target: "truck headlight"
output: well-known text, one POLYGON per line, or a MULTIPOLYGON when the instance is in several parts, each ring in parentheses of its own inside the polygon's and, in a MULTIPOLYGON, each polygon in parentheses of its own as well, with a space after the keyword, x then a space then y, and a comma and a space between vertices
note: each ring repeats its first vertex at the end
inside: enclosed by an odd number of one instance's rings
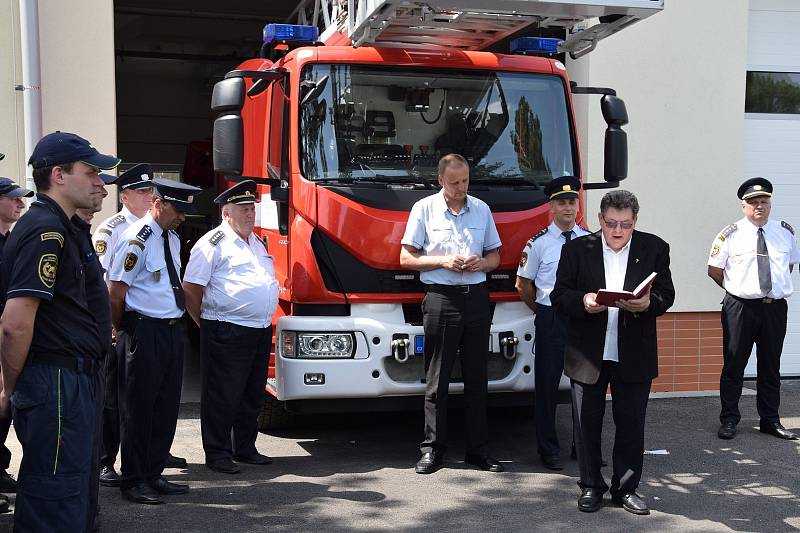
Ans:
POLYGON ((352 358, 355 351, 354 335, 350 333, 316 333, 283 331, 281 337, 282 353, 284 357, 321 359, 332 358, 352 358))

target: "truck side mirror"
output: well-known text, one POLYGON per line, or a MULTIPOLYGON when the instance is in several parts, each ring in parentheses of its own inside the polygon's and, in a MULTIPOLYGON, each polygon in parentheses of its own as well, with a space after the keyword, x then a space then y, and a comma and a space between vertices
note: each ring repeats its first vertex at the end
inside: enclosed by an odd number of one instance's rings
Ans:
POLYGON ((604 178, 606 182, 618 182, 627 178, 628 157, 627 134, 620 127, 628 123, 628 116, 624 100, 612 95, 604 95, 601 100, 601 108, 603 116, 607 124, 605 135, 604 156, 604 178))
POLYGON ((221 172, 225 174, 240 175, 243 170, 244 138, 241 111, 244 104, 245 88, 245 82, 243 78, 228 78, 216 83, 213 90, 211 102, 212 111, 219 114, 213 124, 213 164, 216 172, 221 172))

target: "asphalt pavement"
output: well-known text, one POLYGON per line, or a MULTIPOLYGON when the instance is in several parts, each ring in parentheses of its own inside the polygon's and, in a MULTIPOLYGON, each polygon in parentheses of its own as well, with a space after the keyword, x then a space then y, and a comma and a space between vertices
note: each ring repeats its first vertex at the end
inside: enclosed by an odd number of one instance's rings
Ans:
MULTIPOLYGON (((203 466, 198 404, 183 404, 172 453, 188 458, 189 468, 165 471, 169 480, 190 484, 191 493, 168 498, 163 506, 142 506, 123 501, 117 489, 101 488, 102 532, 274 531, 400 531, 404 532, 655 531, 705 532, 728 531, 800 531, 800 441, 785 441, 759 433, 754 395, 745 395, 741 402, 743 418, 735 441, 717 439, 718 397, 652 398, 647 415, 646 450, 665 450, 669 454, 647 455, 640 491, 652 509, 650 516, 634 516, 612 505, 607 494, 605 507, 590 515, 577 511, 577 463, 568 459, 571 424, 567 405, 559 407, 559 431, 566 469, 559 473, 548 471, 538 462, 532 416, 520 409, 493 410, 490 415, 493 453, 503 462, 507 472, 496 474, 479 471, 463 463, 462 412, 451 412, 450 443, 444 469, 427 477, 413 473, 423 426, 419 412, 317 417, 301 429, 259 435, 258 449, 275 459, 270 466, 245 466, 239 475, 220 475, 203 466)), ((800 430, 800 381, 784 381, 781 411, 785 427, 800 430)), ((604 432, 604 456, 610 460, 613 436, 610 404, 604 432)), ((20 447, 12 433, 8 440, 14 454, 11 470, 17 473, 20 447)), ((0 515, 0 531, 11 531, 12 514, 0 515)))

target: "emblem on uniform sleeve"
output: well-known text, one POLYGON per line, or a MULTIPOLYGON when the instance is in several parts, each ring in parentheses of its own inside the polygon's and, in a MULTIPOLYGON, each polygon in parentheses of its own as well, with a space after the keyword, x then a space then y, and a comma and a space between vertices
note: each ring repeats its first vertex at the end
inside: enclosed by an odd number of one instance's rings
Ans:
POLYGON ((103 255, 106 251, 107 247, 107 245, 106 241, 101 240, 97 240, 95 244, 95 251, 98 256, 99 256, 103 255))
POLYGON ((719 254, 721 250, 720 246, 718 244, 714 244, 711 251, 710 256, 713 257, 717 257, 719 254))
POLYGON ((43 285, 48 288, 53 288, 56 280, 57 267, 58 263, 58 257, 54 254, 43 254, 40 258, 38 266, 38 272, 39 278, 43 285))
POLYGON ((138 259, 137 255, 131 252, 130 252, 125 256, 124 263, 124 271, 128 272, 132 271, 136 264, 138 259))
POLYGON ((519 266, 523 269, 527 263, 527 261, 528 257, 526 252, 522 252, 520 257, 519 266))

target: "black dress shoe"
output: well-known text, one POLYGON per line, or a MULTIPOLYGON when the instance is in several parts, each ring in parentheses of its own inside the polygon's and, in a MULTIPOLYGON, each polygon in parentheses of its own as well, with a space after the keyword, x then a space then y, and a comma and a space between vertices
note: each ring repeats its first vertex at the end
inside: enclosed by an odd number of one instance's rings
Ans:
POLYGON ((443 458, 442 454, 435 452, 425 452, 416 465, 415 470, 416 474, 430 474, 436 472, 443 464, 443 458))
POLYGON ((0 493, 16 493, 17 489, 17 482, 7 471, 3 470, 0 473, 0 493))
POLYGON ((160 494, 167 495, 175 495, 184 494, 189 492, 189 486, 187 485, 172 483, 166 480, 163 476, 160 476, 149 483, 150 487, 160 494))
POLYGON ((646 515, 650 514, 649 509, 641 497, 634 492, 629 493, 619 494, 612 496, 612 502, 622 506, 622 508, 631 513, 638 515, 646 515))
POLYGON ((206 466, 210 469, 217 472, 227 474, 236 474, 241 472, 240 467, 229 458, 224 458, 215 460, 206 460, 206 466))
POLYGON ((469 455, 465 455, 465 463, 475 466, 483 470, 495 473, 503 472, 504 469, 500 462, 489 456, 469 455))
POLYGON ((0 494, 0 514, 4 513, 9 512, 10 508, 10 505, 8 497, 2 494, 0 494))
POLYGON ((108 466, 104 465, 100 467, 99 483, 104 486, 111 487, 116 487, 120 486, 121 478, 115 470, 113 466, 108 466))
POLYGON ((253 452, 249 454, 238 455, 234 455, 234 460, 238 462, 243 463, 255 465, 267 465, 272 463, 272 459, 265 455, 261 454, 257 452, 253 452))
POLYGON ((771 423, 764 423, 760 424, 759 431, 763 433, 769 434, 782 439, 791 440, 797 440, 798 436, 794 433, 790 431, 785 429, 780 422, 775 422, 771 423))
POLYGON ((170 453, 168 456, 165 466, 165 468, 187 468, 187 462, 185 458, 178 457, 174 456, 170 453))
POLYGON ((583 488, 577 503, 578 505, 578 509, 583 512, 596 512, 602 506, 603 494, 605 492, 595 488, 583 488))
POLYGON ((140 483, 138 484, 121 490, 123 497, 134 503, 157 505, 164 503, 157 492, 145 483, 140 483))
POLYGON ((717 434, 719 439, 729 440, 733 439, 737 431, 737 427, 736 423, 732 422, 723 422, 720 427, 717 434))
POLYGON ((542 464, 548 469, 556 471, 560 471, 563 470, 563 465, 559 456, 554 456, 548 457, 542 456, 541 459, 542 464))

